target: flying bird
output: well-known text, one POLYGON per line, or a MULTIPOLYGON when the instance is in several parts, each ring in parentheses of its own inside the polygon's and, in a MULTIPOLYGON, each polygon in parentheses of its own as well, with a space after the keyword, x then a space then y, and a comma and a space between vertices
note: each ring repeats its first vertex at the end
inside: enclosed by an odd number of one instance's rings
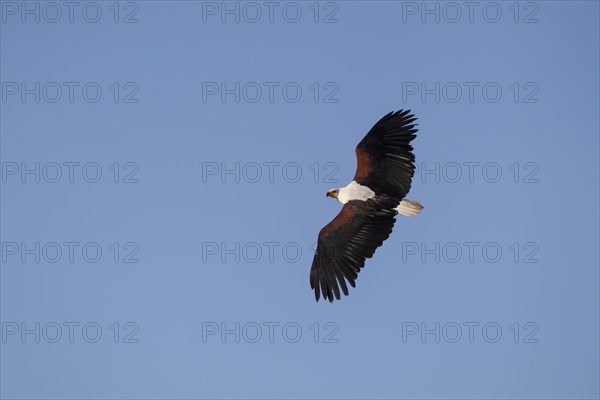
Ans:
POLYGON ((353 181, 345 187, 327 191, 326 196, 336 199, 344 205, 338 215, 320 231, 316 250, 310 272, 310 284, 315 293, 315 299, 319 301, 321 293, 326 300, 340 299, 340 287, 343 294, 348 295, 348 284, 354 287, 359 272, 364 265, 367 258, 371 258, 377 249, 390 235, 393 229, 396 215, 413 216, 421 212, 423 206, 417 201, 404 199, 410 189, 415 167, 413 149, 410 143, 416 137, 415 118, 409 109, 386 114, 376 123, 356 147, 357 168, 353 181))

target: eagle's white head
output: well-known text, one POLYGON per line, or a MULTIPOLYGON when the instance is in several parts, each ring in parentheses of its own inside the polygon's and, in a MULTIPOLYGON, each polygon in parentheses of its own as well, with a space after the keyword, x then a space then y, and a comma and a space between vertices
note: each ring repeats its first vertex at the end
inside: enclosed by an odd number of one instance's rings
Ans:
POLYGON ((331 189, 327 191, 326 195, 327 197, 331 197, 339 201, 338 197, 340 190, 341 189, 331 189))
POLYGON ((375 198, 375 193, 369 187, 358 184, 356 181, 352 181, 350 184, 345 187, 341 188, 331 189, 327 192, 326 196, 331 197, 339 201, 340 203, 345 204, 349 201, 354 200, 360 200, 365 201, 371 198, 375 198))

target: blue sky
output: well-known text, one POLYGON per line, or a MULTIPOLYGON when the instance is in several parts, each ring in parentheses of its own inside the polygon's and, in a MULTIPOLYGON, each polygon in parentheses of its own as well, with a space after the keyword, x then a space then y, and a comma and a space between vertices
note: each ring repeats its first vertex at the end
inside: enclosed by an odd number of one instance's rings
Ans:
POLYGON ((2 1, 0 31, 1 287, 0 397, 10 398, 598 398, 599 352, 599 151, 599 5, 593 1, 484 2, 464 3, 375 1, 303 2, 237 2, 165 1, 52 3, 2 1), (354 147, 381 115, 408 107, 418 116, 419 134, 414 143, 417 168, 409 198, 420 200, 426 208, 417 218, 398 218, 393 234, 364 267, 351 294, 335 304, 315 303, 308 275, 318 231, 337 214, 341 205, 323 196, 328 189, 347 185, 355 173, 354 147))

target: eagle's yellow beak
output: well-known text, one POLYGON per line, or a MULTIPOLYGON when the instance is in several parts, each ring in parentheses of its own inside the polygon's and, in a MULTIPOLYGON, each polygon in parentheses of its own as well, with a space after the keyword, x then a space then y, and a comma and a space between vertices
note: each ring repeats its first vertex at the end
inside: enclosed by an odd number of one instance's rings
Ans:
POLYGON ((331 189, 333 190, 328 190, 326 194, 326 197, 330 197, 335 198, 335 190, 331 189))

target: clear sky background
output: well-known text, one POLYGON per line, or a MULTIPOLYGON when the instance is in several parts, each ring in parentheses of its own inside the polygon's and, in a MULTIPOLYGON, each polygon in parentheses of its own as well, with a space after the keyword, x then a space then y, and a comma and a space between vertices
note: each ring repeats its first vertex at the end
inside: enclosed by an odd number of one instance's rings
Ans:
POLYGON ((1 40, 1 318, 0 396, 7 399, 176 398, 599 398, 599 6, 597 1, 475 2, 472 9, 462 3, 374 1, 235 3, 189 1, 77 2, 73 4, 1 1, 1 40), (341 206, 323 195, 330 188, 347 185, 355 173, 354 147, 382 114, 409 107, 419 119, 419 132, 414 144, 418 168, 409 196, 424 203, 424 213, 411 219, 399 217, 393 233, 364 268, 349 296, 333 304, 316 302, 307 281, 318 230, 334 217, 341 206))

